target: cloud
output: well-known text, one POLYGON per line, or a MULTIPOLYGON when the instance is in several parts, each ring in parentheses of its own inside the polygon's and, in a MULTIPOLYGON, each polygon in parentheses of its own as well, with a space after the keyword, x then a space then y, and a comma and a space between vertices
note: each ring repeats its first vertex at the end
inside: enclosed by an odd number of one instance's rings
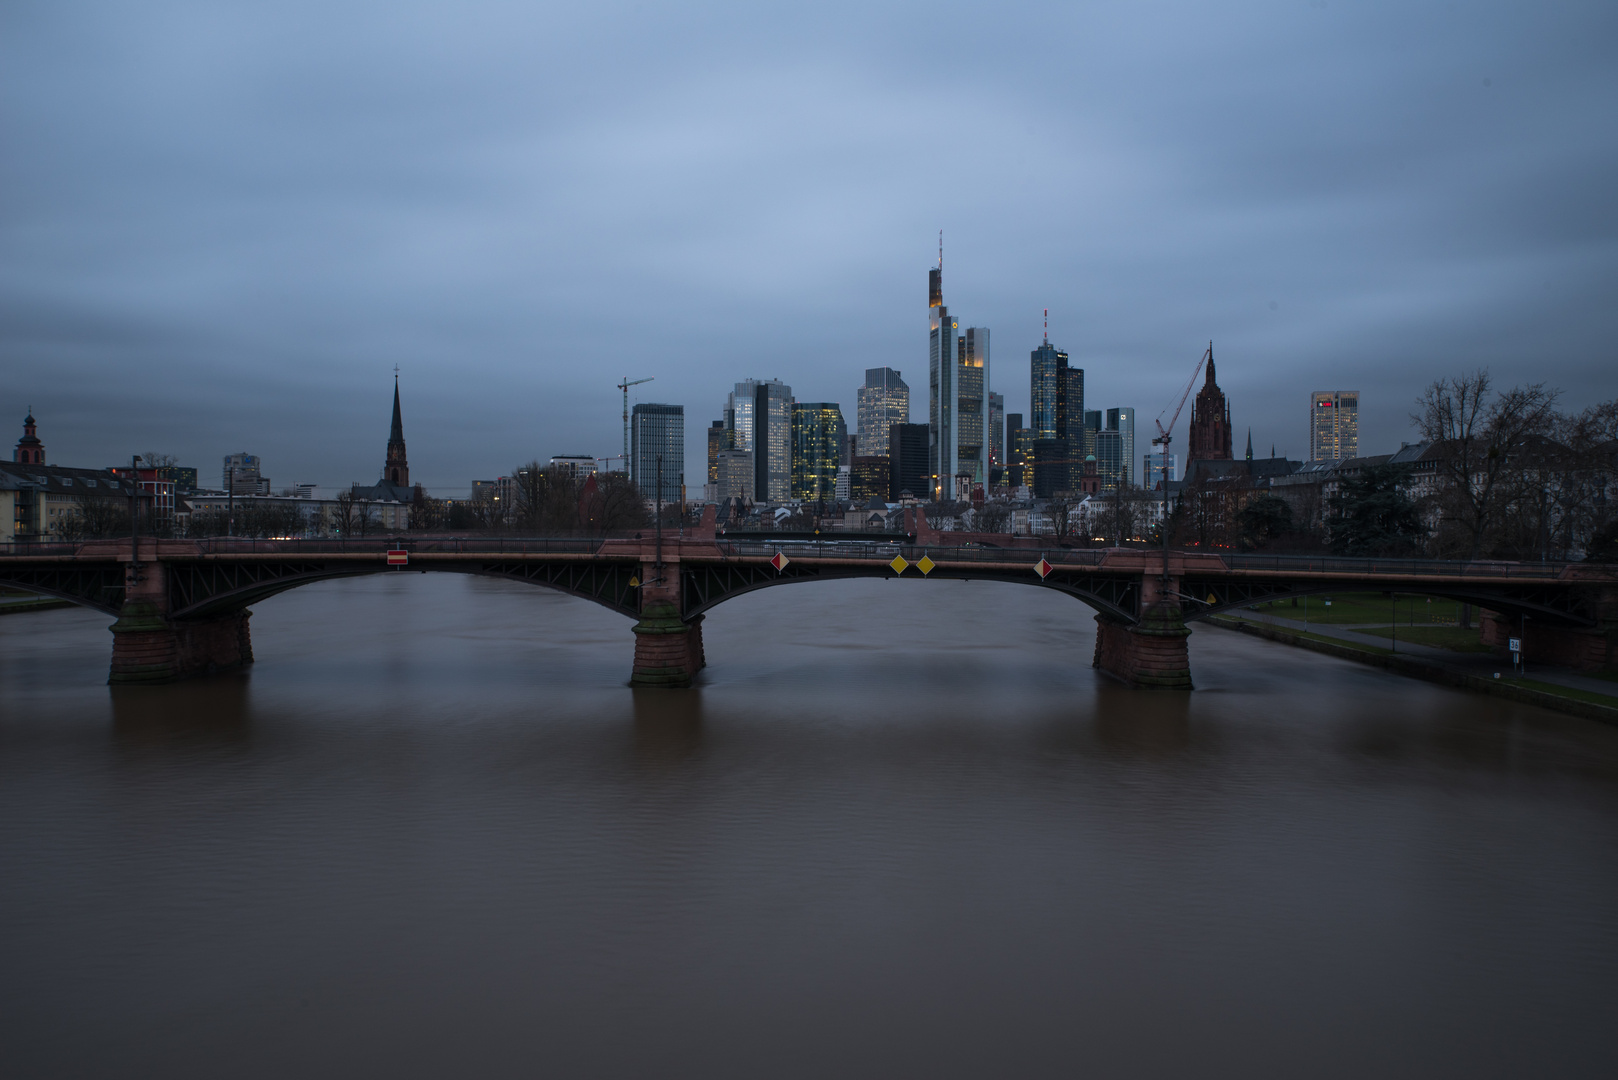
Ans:
POLYGON ((1432 377, 1488 363, 1502 382, 1547 378, 1575 403, 1613 396, 1618 172, 1618 80, 1606 55, 1618 15, 1604 6, 1330 4, 852 5, 774 12, 753 5, 285 4, 254 10, 161 1, 144 5, 10 4, 0 14, 0 420, 33 402, 57 460, 97 464, 149 446, 170 449, 208 472, 225 451, 250 448, 278 481, 367 479, 380 468, 394 363, 402 366, 413 473, 447 493, 534 456, 619 449, 618 377, 656 375, 640 398, 686 405, 690 476, 700 472, 700 433, 735 380, 778 375, 807 400, 852 401, 864 367, 886 363, 925 387, 924 273, 946 229, 946 299, 965 322, 994 329, 993 381, 1012 411, 1027 408, 1027 351, 1038 343, 1042 308, 1100 404, 1134 404, 1145 423, 1176 397, 1205 341, 1214 338, 1238 426, 1299 455, 1311 389, 1360 389, 1367 450, 1398 445, 1410 400, 1432 377))

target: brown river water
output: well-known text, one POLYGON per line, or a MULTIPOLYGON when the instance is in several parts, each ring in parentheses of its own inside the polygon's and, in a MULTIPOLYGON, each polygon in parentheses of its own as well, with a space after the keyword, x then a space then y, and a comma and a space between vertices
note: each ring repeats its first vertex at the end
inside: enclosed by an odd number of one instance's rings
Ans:
POLYGON ((1091 671, 1092 613, 1064 595, 1010 584, 871 580, 791 585, 741 596, 708 614, 707 668, 694 691, 630 691, 630 622, 590 603, 517 584, 444 575, 399 574, 310 585, 255 607, 253 668, 166 687, 108 689, 108 617, 67 609, 0 617, 0 1074, 6 1077, 893 1076, 1618 1076, 1618 729, 1414 681, 1209 627, 1192 635, 1192 695, 1134 693, 1091 671))

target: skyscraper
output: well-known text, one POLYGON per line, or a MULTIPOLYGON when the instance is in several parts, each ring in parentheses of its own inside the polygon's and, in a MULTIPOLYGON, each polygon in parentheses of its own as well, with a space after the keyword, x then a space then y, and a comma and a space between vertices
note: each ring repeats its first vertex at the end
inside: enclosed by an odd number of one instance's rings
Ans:
POLYGON ((713 421, 707 432, 707 485, 716 486, 718 482, 718 453, 723 450, 731 449, 733 433, 723 420, 713 421))
POLYGON ((1357 415, 1359 394, 1356 390, 1355 391, 1315 392, 1311 397, 1310 459, 1314 462, 1333 462, 1357 457, 1357 415))
POLYGON ((778 380, 761 380, 746 380, 737 383, 727 402, 726 415, 732 425, 734 448, 751 452, 754 460, 755 479, 752 497, 757 501, 781 504, 791 499, 791 454, 792 392, 790 387, 778 380))
POLYGON ((1115 483, 1127 489, 1136 486, 1133 467, 1135 456, 1135 410, 1131 407, 1120 407, 1106 410, 1106 429, 1118 432, 1119 456, 1119 465, 1115 483))
POLYGON ((898 370, 882 367, 866 369, 864 385, 857 390, 856 398, 858 433, 859 438, 857 449, 860 456, 887 456, 889 431, 892 424, 909 422, 909 387, 901 378, 898 370))
POLYGON ((1006 464, 1005 424, 1004 398, 1002 393, 992 392, 988 395, 989 401, 989 437, 988 458, 990 469, 996 469, 1006 464))
POLYGON ((1217 386, 1211 342, 1209 346, 1204 388, 1199 389, 1194 402, 1189 432, 1188 462, 1198 460, 1231 460, 1233 456, 1229 405, 1224 392, 1217 386))
POLYGON ((921 501, 930 498, 931 476, 929 472, 929 426, 924 424, 895 424, 890 428, 889 455, 891 479, 888 496, 890 501, 898 501, 905 491, 921 501))
POLYGON ((663 503, 680 502, 684 466, 684 422, 683 405, 655 404, 635 404, 631 417, 631 478, 649 504, 660 497, 663 503))
POLYGON ((846 425, 837 402, 794 403, 791 408, 791 498, 805 501, 830 501, 835 498, 835 488, 846 431, 846 425))
MULTIPOLYGON (((1154 488, 1163 481, 1164 453, 1160 451, 1152 451, 1143 455, 1142 487, 1154 488)), ((1177 472, 1177 455, 1171 453, 1167 454, 1168 477, 1170 481, 1179 479, 1177 472)))
POLYGON ((942 301, 941 266, 929 272, 929 469, 932 500, 955 499, 960 485, 970 491, 971 487, 988 483, 988 395, 990 382, 990 336, 988 328, 972 327, 957 337, 958 324, 942 301))
MULTIPOLYGON (((1066 376, 1068 355, 1052 346, 1047 340, 1031 352, 1030 380, 1031 410, 1029 426, 1033 440, 1059 438, 1059 428, 1065 428, 1065 418, 1061 414, 1068 382, 1066 376)), ((1079 408, 1082 416, 1082 394, 1079 408)))
POLYGON ((1069 354, 1052 346, 1046 337, 1030 355, 1030 386, 1031 418, 1026 435, 1031 447, 1031 460, 1039 465, 1033 472, 1033 487, 1036 495, 1043 497, 1074 488, 1074 480, 1090 447, 1086 439, 1084 369, 1069 367, 1069 354))
POLYGON ((1024 426, 1022 413, 1008 413, 1006 417, 1006 439, 1007 485, 1013 487, 1031 485, 1032 477, 1031 468, 1033 459, 1032 430, 1024 426))

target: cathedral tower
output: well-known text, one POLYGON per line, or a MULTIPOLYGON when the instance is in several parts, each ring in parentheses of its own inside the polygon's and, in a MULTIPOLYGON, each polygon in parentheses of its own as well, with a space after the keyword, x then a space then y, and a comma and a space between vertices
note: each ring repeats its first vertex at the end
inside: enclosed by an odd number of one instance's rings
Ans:
POLYGON ((1224 393, 1216 383, 1215 366, 1210 342, 1204 387, 1199 390, 1195 399, 1190 423, 1188 460, 1231 460, 1233 456, 1229 405, 1224 393))

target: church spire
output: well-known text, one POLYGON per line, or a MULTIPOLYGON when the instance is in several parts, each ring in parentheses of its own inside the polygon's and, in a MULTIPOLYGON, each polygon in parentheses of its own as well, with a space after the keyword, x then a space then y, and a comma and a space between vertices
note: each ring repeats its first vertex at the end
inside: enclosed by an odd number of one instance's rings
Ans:
POLYGON ((1250 461, 1253 460, 1253 451, 1251 433, 1250 427, 1247 435, 1246 456, 1246 460, 1250 461))
POLYGON ((398 369, 396 365, 395 370, 395 390, 393 400, 392 425, 386 451, 385 462, 382 475, 385 483, 406 488, 410 487, 409 472, 403 428, 398 375, 398 369))

